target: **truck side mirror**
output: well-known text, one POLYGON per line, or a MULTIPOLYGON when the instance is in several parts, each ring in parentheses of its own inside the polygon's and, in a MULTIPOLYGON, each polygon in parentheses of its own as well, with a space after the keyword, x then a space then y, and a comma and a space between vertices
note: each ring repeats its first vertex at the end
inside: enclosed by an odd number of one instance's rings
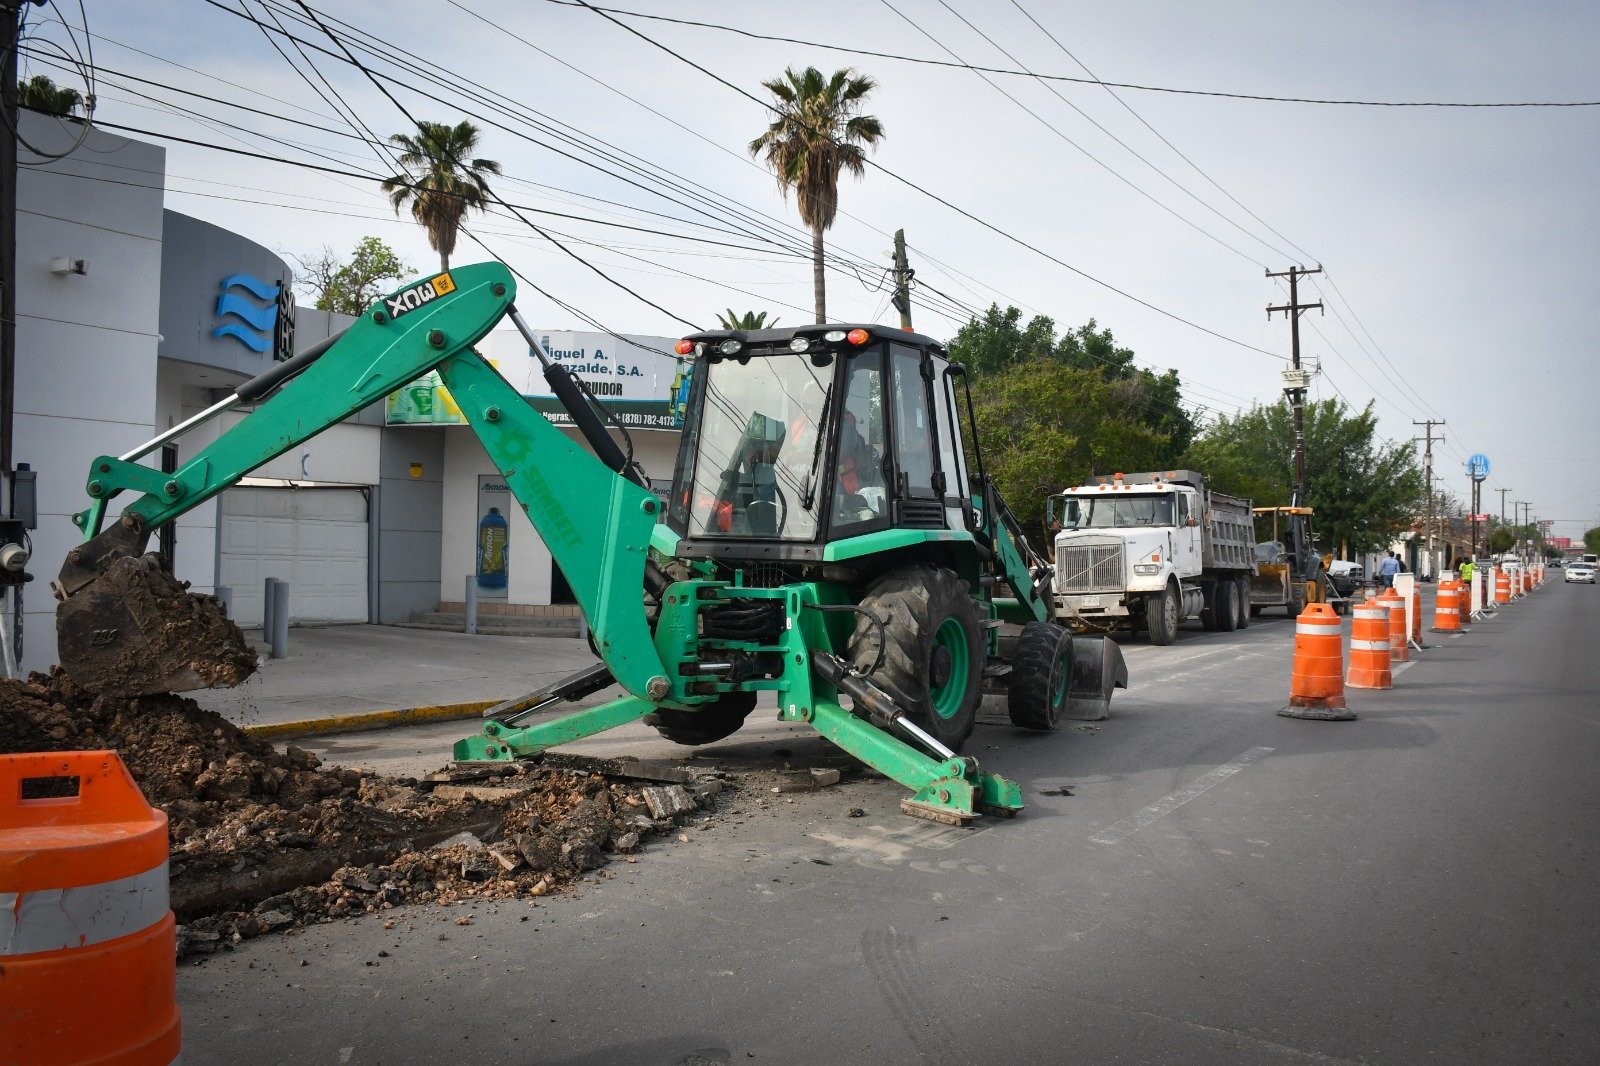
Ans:
POLYGON ((1193 517, 1190 517, 1185 524, 1190 527, 1194 527, 1199 525, 1199 520, 1193 517))

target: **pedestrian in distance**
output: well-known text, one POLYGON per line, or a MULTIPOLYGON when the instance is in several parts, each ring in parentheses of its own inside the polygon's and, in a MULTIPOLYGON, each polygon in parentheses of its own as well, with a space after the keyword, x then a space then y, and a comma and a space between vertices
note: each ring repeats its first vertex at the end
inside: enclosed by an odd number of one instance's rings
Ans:
POLYGON ((1396 553, 1391 550, 1388 555, 1380 564, 1378 571, 1378 578, 1380 586, 1384 588, 1391 588, 1396 574, 1401 572, 1402 566, 1396 553))

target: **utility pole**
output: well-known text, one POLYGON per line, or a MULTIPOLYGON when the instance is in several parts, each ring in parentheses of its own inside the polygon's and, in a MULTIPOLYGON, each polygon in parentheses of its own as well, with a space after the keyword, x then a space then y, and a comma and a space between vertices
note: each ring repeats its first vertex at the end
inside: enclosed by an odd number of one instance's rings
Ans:
POLYGON ((1506 525, 1505 510, 1506 495, 1511 490, 1507 488, 1501 488, 1494 490, 1501 494, 1501 504, 1500 515, 1503 528, 1506 525))
MULTIPOLYGON (((1432 576, 1437 572, 1434 556, 1434 527, 1433 456, 1432 447, 1434 426, 1442 426, 1446 424, 1443 420, 1430 420, 1419 422, 1413 419, 1413 425, 1425 426, 1425 473, 1427 488, 1426 518, 1428 565, 1424 576, 1432 576)), ((1444 438, 1442 433, 1438 439, 1442 442, 1444 438)))
POLYGON ((1302 304, 1298 301, 1297 284, 1299 277, 1322 272, 1320 267, 1308 270, 1292 266, 1285 272, 1267 272, 1267 278, 1284 277, 1289 278, 1290 294, 1289 303, 1267 307, 1269 319, 1274 312, 1284 311, 1291 323, 1292 372, 1284 372, 1285 390, 1289 396, 1292 407, 1295 438, 1295 498, 1291 501, 1294 506, 1304 506, 1306 491, 1304 449, 1304 401, 1308 379, 1301 365, 1298 321, 1302 311, 1314 308, 1322 310, 1322 302, 1302 304))
POLYGON ((900 328, 909 332, 912 328, 910 293, 910 284, 915 272, 908 266, 905 242, 904 229, 898 229, 894 235, 894 275, 895 281, 892 302, 900 314, 900 328))
POLYGON ((3 127, 0 131, 0 479, 9 495, 13 460, 13 399, 15 390, 16 256, 16 203, 18 164, 18 143, 15 133, 18 122, 18 49, 22 15, 28 0, 0 0, 0 106, 3 127))
MULTIPOLYGON (((1532 502, 1523 502, 1521 505, 1523 509, 1523 516, 1521 524, 1521 528, 1526 529, 1530 527, 1531 510, 1532 502)), ((1535 538, 1530 534, 1528 538, 1528 542, 1527 551, 1530 556, 1533 552, 1535 538)))

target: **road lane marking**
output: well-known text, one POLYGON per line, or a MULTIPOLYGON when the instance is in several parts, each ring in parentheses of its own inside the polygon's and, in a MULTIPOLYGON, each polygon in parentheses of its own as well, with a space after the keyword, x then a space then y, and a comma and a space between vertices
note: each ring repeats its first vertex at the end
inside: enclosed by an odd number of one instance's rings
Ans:
POLYGON ((1243 753, 1235 759, 1208 772, 1187 786, 1142 809, 1134 814, 1103 829, 1089 838, 1093 842, 1108 844, 1118 843, 1239 772, 1250 763, 1276 750, 1269 747, 1255 747, 1243 753))

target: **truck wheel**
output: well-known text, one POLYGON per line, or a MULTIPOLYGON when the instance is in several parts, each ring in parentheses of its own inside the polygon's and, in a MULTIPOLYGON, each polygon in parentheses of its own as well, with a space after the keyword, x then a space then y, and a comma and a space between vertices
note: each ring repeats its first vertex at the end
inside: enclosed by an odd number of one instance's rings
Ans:
POLYGON ((1233 632, 1237 627, 1237 585, 1231 580, 1221 580, 1215 584, 1215 600, 1213 609, 1217 630, 1224 632, 1233 632))
POLYGON ((735 692, 703 705, 696 711, 662 708, 644 717, 641 721, 655 728, 662 737, 677 744, 691 746, 707 744, 726 738, 739 730, 757 703, 757 692, 735 692))
POLYGON ((1070 688, 1072 639, 1069 632, 1052 622, 1031 622, 1023 626, 1012 663, 1008 695, 1008 713, 1013 724, 1024 729, 1047 731, 1057 728, 1070 688))
POLYGON ((1147 602, 1146 611, 1149 638, 1152 645, 1163 646, 1172 644, 1177 637, 1180 604, 1176 587, 1170 583, 1162 592, 1151 594, 1147 602))
POLYGON ((865 594, 860 606, 885 622, 887 641, 880 664, 872 670, 879 657, 880 628, 865 616, 858 617, 848 648, 850 659, 895 701, 915 724, 952 750, 959 751, 974 728, 985 658, 982 623, 966 583, 949 570, 920 563, 890 572, 865 594))
POLYGON ((1207 582, 1202 585, 1203 595, 1203 605, 1199 617, 1203 628, 1207 631, 1215 631, 1220 628, 1221 584, 1213 582, 1207 582))
POLYGON ((1250 587, 1248 578, 1243 578, 1236 581, 1237 601, 1237 619, 1236 628, 1241 630, 1249 627, 1251 620, 1254 616, 1254 610, 1249 603, 1250 593, 1250 587))

